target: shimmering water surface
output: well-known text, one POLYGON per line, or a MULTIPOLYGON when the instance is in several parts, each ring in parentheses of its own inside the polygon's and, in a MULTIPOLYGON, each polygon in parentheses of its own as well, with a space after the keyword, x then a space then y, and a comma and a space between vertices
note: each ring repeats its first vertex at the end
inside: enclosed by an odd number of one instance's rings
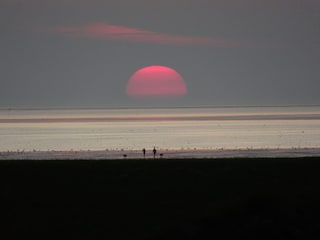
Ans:
POLYGON ((223 149, 270 148, 285 148, 320 147, 320 107, 265 107, 259 108, 249 107, 247 108, 182 108, 160 109, 89 109, 73 110, 69 109, 61 110, 0 110, 0 151, 67 150, 110 150, 151 148, 155 146, 162 149, 223 149))

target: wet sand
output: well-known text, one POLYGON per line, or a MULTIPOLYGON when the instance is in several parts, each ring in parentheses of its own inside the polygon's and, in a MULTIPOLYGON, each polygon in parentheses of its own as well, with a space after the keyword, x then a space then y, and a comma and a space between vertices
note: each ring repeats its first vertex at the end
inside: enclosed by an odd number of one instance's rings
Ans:
MULTIPOLYGON (((250 149, 252 148, 244 149, 164 149, 158 148, 156 156, 157 159, 196 159, 209 158, 207 159, 216 158, 244 158, 267 157, 271 158, 280 157, 309 157, 320 156, 320 148, 288 148, 266 149, 250 149)), ((0 160, 82 160, 96 160, 133 159, 153 159, 154 157, 151 149, 147 149, 145 157, 143 155, 142 149, 140 150, 106 150, 102 151, 82 150, 60 151, 14 151, 0 152, 0 160)))
POLYGON ((12 238, 40 236, 44 238, 61 236, 72 239, 82 237, 90 239, 106 238, 111 239, 129 238, 150 239, 205 239, 239 237, 250 239, 318 239, 320 235, 319 231, 320 197, 320 157, 288 158, 253 158, 219 158, 177 159, 135 160, 131 159, 118 161, 64 160, 55 161, 7 160, 0 161, 1 199, 3 210, 1 216, 4 223, 3 228, 12 238))

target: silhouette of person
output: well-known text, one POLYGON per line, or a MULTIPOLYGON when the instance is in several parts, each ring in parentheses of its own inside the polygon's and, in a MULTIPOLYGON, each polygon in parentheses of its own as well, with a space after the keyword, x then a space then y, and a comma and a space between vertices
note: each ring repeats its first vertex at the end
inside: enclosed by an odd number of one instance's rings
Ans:
POLYGON ((156 153, 157 151, 155 147, 153 149, 153 153, 155 159, 156 153))
POLYGON ((144 147, 142 150, 144 157, 145 159, 146 150, 144 147))

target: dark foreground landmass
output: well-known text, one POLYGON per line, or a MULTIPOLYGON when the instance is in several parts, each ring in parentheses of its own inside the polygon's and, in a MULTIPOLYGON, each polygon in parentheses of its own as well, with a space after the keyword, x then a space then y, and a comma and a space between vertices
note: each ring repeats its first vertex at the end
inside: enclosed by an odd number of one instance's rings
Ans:
POLYGON ((254 159, 139 160, 97 161, 88 160, 74 161, 0 161, 1 200, 2 235, 9 232, 11 239, 39 236, 44 239, 55 238, 119 239, 124 238, 155 239, 219 239, 232 237, 250 239, 320 239, 320 158, 312 158, 254 159))

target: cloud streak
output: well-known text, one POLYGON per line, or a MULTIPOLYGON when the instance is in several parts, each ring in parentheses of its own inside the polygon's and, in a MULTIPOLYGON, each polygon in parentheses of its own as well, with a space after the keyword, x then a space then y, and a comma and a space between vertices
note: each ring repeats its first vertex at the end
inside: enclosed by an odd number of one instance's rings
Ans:
POLYGON ((47 29, 47 31, 71 36, 76 37, 86 37, 91 38, 111 40, 118 41, 139 42, 148 43, 163 44, 186 45, 198 45, 221 46, 234 46, 238 45, 238 42, 234 41, 225 40, 208 37, 200 37, 186 36, 171 34, 161 33, 137 28, 133 28, 124 26, 114 25, 103 23, 94 23, 80 26, 58 26, 47 29))

